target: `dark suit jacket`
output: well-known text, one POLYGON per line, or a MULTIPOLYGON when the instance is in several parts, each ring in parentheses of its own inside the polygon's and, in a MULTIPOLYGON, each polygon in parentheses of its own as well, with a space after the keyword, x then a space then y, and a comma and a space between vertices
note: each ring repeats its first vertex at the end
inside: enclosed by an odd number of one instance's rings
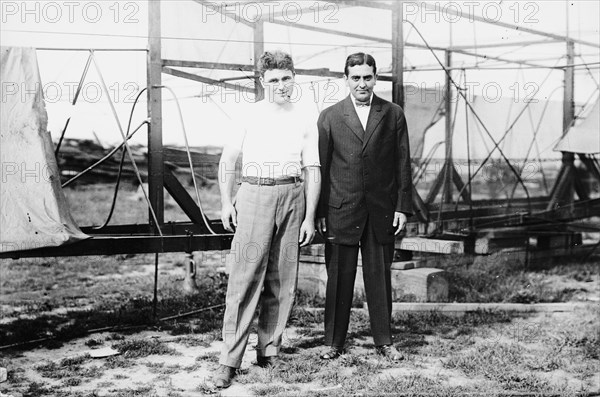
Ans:
POLYGON ((366 131, 364 131, 353 105, 351 96, 322 111, 318 121, 320 158, 322 178, 322 188, 316 217, 325 217, 327 221, 327 238, 331 243, 353 245, 360 241, 368 217, 378 240, 382 245, 394 242, 393 216, 395 211, 402 212, 408 215, 412 214, 412 183, 408 131, 402 107, 373 95, 366 131))

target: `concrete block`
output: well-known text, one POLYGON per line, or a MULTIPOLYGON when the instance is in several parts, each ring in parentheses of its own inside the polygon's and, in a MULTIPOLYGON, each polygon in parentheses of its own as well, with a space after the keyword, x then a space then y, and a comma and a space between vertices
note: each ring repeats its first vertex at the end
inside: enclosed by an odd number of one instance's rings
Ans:
POLYGON ((392 297, 394 300, 405 299, 409 296, 418 302, 443 302, 448 300, 448 283, 445 272, 441 269, 429 268, 417 268, 401 271, 392 272, 392 297))
POLYGON ((327 274, 324 263, 309 263, 301 262, 299 266, 298 279, 298 284, 297 286, 298 290, 302 291, 310 295, 315 295, 321 297, 325 297, 326 292, 327 274))
MULTIPOLYGON (((392 299, 406 298, 407 295, 413 295, 415 300, 421 302, 442 302, 447 300, 448 292, 448 285, 443 271, 438 269, 424 268, 415 268, 419 265, 419 261, 392 262, 392 299)), ((310 295, 325 297, 327 280, 327 273, 325 264, 301 260, 298 278, 298 289, 310 295)), ((359 262, 355 279, 354 292, 355 297, 364 296, 364 285, 362 267, 362 262, 359 255, 359 262)))

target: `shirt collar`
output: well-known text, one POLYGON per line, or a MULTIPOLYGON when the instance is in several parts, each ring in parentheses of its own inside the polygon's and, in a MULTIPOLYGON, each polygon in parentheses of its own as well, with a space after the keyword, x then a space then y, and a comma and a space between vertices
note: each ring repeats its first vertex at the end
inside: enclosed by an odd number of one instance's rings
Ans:
MULTIPOLYGON (((355 97, 351 95, 350 94, 352 104, 354 107, 357 112, 359 108, 358 106, 357 106, 355 97)), ((370 106, 372 106, 373 104, 373 92, 369 98, 369 101, 370 105, 369 107, 364 107, 360 107, 360 109, 370 109, 370 106)))

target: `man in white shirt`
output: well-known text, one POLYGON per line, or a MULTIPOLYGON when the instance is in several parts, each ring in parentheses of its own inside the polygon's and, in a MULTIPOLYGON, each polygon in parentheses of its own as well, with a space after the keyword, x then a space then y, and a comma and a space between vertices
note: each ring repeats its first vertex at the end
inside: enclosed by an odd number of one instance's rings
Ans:
POLYGON ((232 223, 236 228, 230 255, 231 262, 227 291, 223 330, 224 345, 219 367, 213 376, 215 386, 221 388, 228 387, 241 364, 255 311, 260 301, 261 308, 258 321, 257 365, 264 366, 273 365, 278 354, 284 329, 292 307, 297 280, 299 247, 311 243, 315 233, 314 221, 320 188, 317 118, 308 117, 293 100, 295 71, 291 57, 283 52, 264 52, 259 61, 258 66, 266 99, 250 106, 251 110, 235 139, 224 148, 220 162, 219 186, 221 193, 222 212, 221 219, 226 230, 233 231, 232 223), (240 152, 242 156, 242 183, 234 201, 232 197, 235 177, 233 171, 240 152))

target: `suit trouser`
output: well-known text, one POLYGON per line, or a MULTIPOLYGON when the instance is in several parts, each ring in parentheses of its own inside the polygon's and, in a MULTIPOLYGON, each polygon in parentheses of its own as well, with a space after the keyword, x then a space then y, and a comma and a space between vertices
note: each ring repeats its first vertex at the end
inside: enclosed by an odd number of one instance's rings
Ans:
MULTIPOLYGON (((373 231, 369 221, 367 221, 360 243, 364 284, 369 313, 372 336, 376 346, 392 344, 391 329, 392 296, 391 291, 391 266, 394 250, 394 244, 379 244, 373 231)), ((325 256, 328 278, 327 282, 325 312, 325 344, 338 348, 343 348, 345 341, 349 323, 357 266, 359 245, 346 245, 326 243, 325 250, 325 256)))
POLYGON ((260 186, 243 183, 238 192, 236 203, 238 225, 233 240, 229 258, 230 272, 228 282, 223 329, 224 346, 219 363, 239 369, 248 340, 251 325, 259 302, 261 306, 258 322, 258 332, 257 356, 277 356, 282 339, 282 335, 292 307, 297 281, 299 250, 298 240, 300 227, 305 211, 304 187, 301 182, 291 184, 270 186, 260 186))

